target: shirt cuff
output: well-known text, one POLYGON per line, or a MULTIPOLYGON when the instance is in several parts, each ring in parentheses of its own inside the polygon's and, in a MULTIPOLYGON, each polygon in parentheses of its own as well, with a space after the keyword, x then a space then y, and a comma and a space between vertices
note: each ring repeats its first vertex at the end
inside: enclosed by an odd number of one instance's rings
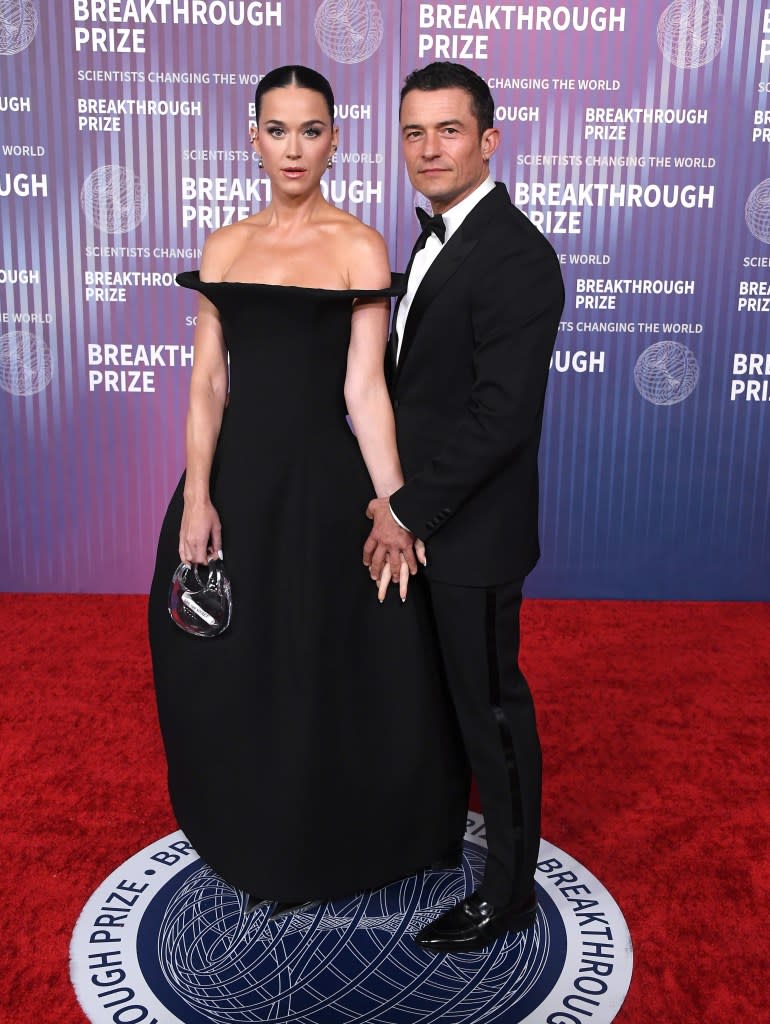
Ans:
POLYGON ((404 524, 398 517, 395 513, 389 501, 389 509, 392 516, 395 521, 400 527, 408 532, 412 532, 409 527, 404 524))

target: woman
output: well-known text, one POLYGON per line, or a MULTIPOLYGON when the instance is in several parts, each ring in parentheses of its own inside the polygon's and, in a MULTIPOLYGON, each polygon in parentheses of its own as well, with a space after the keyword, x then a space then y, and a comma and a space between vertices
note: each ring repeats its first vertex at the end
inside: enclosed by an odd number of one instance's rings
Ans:
POLYGON ((370 497, 388 495, 402 483, 392 414, 383 374, 390 277, 385 243, 377 233, 324 201, 319 182, 337 147, 333 95, 326 79, 305 67, 293 66, 272 70, 258 85, 252 142, 273 188, 269 207, 208 237, 199 273, 180 274, 178 282, 200 292, 187 423, 187 468, 164 519, 150 601, 150 633, 160 721, 168 760, 170 793, 179 824, 202 857, 227 881, 257 898, 290 905, 347 895, 411 874, 455 850, 464 830, 467 801, 467 768, 439 679, 432 627, 417 578, 412 580, 405 604, 391 596, 380 605, 360 557, 369 526, 363 512, 370 497), (170 578, 179 560, 203 563, 222 549, 234 591, 231 628, 215 639, 192 638, 171 624, 166 606, 170 578))

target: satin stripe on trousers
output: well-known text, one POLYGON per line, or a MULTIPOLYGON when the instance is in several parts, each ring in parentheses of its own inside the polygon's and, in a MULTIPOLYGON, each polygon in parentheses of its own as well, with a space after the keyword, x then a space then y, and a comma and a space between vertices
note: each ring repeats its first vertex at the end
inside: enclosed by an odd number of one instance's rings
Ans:
POLYGON ((533 888, 540 839, 541 755, 533 701, 528 684, 518 665, 521 595, 521 582, 490 588, 464 587, 430 581, 430 591, 447 681, 478 790, 485 820, 488 849, 487 866, 480 890, 483 897, 497 904, 526 900, 533 888))

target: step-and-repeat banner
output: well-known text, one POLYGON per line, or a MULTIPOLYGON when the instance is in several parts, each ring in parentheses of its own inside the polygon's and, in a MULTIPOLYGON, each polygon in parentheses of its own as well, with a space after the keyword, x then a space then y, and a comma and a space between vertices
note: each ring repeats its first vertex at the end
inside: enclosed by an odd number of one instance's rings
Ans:
POLYGON ((207 232, 264 207, 271 191, 247 143, 255 84, 272 66, 301 62, 324 72, 335 89, 341 149, 323 187, 331 200, 385 234, 395 269, 403 269, 415 234, 414 195, 399 158, 397 91, 407 71, 440 58, 468 64, 490 83, 503 142, 491 168, 518 205, 551 240, 562 262, 567 298, 552 365, 542 450, 542 558, 528 591, 543 596, 733 599, 770 597, 770 337, 770 1, 685 0, 615 3, 448 3, 375 0, 0 0, 0 401, 2 496, 0 586, 5 590, 137 592, 147 590, 159 523, 184 462, 183 434, 196 305, 173 281, 178 270, 196 268, 207 232))

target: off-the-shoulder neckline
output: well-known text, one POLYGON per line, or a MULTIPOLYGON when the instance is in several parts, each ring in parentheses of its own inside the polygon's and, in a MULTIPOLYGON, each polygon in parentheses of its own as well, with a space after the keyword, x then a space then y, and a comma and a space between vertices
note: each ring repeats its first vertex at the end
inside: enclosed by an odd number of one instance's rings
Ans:
POLYGON ((177 280, 186 278, 206 287, 224 287, 266 289, 306 293, 324 296, 356 297, 371 295, 384 295, 388 293, 399 293, 402 287, 401 283, 397 279, 404 275, 392 275, 390 285, 379 289, 364 289, 360 288, 346 289, 330 289, 295 285, 277 284, 261 282, 227 281, 208 281, 200 278, 200 271, 184 271, 177 275, 177 280))

